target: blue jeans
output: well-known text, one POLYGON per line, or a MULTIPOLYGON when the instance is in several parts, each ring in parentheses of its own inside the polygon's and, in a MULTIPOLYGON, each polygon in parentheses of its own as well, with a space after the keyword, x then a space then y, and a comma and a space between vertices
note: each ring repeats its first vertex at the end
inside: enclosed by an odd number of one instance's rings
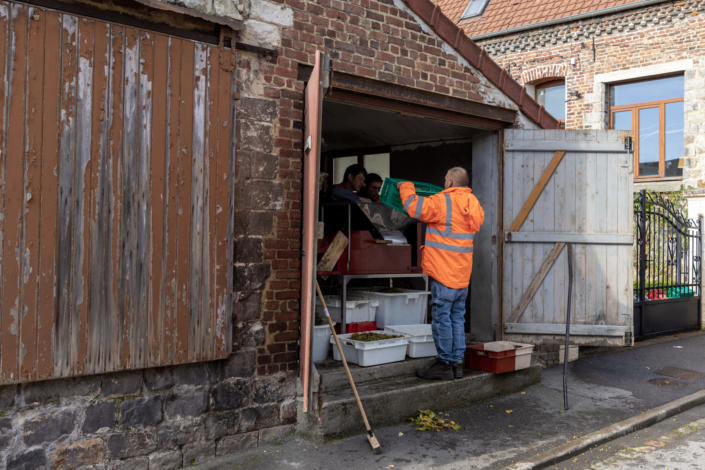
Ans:
POLYGON ((430 279, 431 293, 432 333, 438 354, 437 359, 448 364, 458 364, 462 363, 466 347, 464 325, 465 306, 469 288, 459 289, 452 289, 433 279, 430 279))

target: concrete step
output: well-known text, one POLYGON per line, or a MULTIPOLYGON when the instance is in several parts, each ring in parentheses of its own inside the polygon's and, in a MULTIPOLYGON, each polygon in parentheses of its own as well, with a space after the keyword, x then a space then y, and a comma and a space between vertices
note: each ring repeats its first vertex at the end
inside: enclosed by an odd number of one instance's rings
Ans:
MULTIPOLYGON (((450 381, 428 381, 409 376, 404 376, 382 380, 373 380, 358 386, 358 391, 370 424, 373 429, 403 422, 415 415, 419 409, 430 409, 436 412, 459 407, 500 395, 517 392, 540 381, 541 365, 534 365, 529 368, 519 371, 497 375, 485 372, 466 370, 464 378, 450 381)), ((307 413, 303 413, 301 398, 298 402, 297 435, 316 441, 324 441, 365 432, 364 424, 360 414, 352 391, 349 387, 323 393, 321 410, 316 407, 307 413)))
MULTIPOLYGON (((364 384, 374 383, 400 377, 415 377, 418 371, 430 367, 435 361, 435 357, 413 359, 409 358, 404 361, 367 367, 361 367, 354 364, 349 364, 351 374, 355 383, 358 387, 364 384)), ((349 382, 342 363, 329 358, 324 365, 320 363, 316 363, 316 369, 321 378, 320 386, 325 393, 333 392, 339 390, 350 390, 349 382)))

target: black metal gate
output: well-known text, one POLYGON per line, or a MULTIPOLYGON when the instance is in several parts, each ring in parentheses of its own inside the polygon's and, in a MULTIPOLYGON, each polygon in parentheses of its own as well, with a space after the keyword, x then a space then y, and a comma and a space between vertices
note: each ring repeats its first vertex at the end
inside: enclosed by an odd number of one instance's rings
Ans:
POLYGON ((634 286, 634 327, 636 340, 700 328, 701 320, 700 298, 701 292, 702 216, 697 220, 689 219, 669 201, 656 194, 648 193, 644 190, 635 194, 634 205, 635 236, 634 255, 635 279, 634 286))

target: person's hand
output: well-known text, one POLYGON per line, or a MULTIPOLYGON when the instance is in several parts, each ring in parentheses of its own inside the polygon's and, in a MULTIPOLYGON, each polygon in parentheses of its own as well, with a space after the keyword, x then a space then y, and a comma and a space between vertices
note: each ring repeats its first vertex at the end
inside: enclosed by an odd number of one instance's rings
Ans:
POLYGON ((361 202, 368 202, 366 203, 372 202, 371 199, 363 197, 360 197, 359 200, 361 202))
POLYGON ((399 182, 398 182, 396 186, 398 190, 401 186, 401 185, 405 183, 405 181, 401 181, 399 182))

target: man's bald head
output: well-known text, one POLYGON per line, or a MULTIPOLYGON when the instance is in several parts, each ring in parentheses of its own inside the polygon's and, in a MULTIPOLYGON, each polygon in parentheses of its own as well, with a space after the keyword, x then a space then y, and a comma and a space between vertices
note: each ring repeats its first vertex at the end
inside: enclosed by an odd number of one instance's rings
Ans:
POLYGON ((469 183, 469 179, 467 171, 461 167, 452 167, 447 173, 445 180, 445 188, 447 189, 453 187, 468 187, 469 183))

